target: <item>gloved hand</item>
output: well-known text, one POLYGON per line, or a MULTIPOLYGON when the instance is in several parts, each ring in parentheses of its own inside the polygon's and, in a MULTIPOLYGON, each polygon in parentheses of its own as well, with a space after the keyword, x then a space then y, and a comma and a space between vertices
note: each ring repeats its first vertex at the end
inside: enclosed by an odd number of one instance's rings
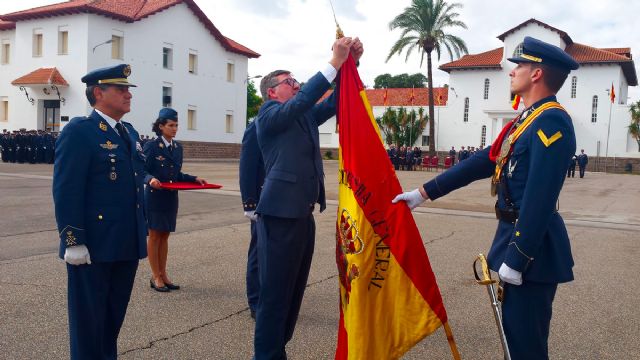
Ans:
POLYGON ((405 201, 408 207, 412 210, 427 200, 420 192, 418 188, 410 192, 405 192, 396 196, 392 201, 394 204, 400 201, 405 201))
POLYGON ((522 285, 522 273, 511 268, 507 265, 504 262, 499 269, 499 272, 498 272, 500 279, 507 283, 514 285, 522 285))
POLYGON ((244 211, 244 216, 248 218, 249 220, 253 221, 257 221, 259 215, 255 214, 255 211, 244 211))
POLYGON ((72 265, 91 264, 90 256, 87 247, 84 245, 76 245, 78 246, 67 247, 65 250, 64 261, 72 265))

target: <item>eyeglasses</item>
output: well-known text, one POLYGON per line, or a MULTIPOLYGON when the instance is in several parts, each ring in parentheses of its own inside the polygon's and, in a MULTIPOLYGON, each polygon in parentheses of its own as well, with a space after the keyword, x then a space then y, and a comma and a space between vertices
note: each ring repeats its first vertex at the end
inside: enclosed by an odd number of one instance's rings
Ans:
POLYGON ((286 84, 292 87, 292 88, 296 86, 296 85, 299 86, 300 85, 298 81, 296 79, 292 78, 285 78, 285 79, 279 82, 272 86, 270 87, 273 88, 274 88, 281 84, 286 84))

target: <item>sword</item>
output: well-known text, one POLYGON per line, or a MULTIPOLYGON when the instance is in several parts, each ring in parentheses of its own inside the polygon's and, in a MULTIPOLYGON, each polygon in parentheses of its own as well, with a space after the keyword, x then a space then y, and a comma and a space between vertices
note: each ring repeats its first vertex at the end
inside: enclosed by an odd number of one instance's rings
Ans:
POLYGON ((504 360, 511 360, 506 337, 502 323, 501 314, 500 302, 502 299, 502 290, 499 286, 497 295, 493 285, 497 280, 492 280, 486 258, 483 254, 479 254, 473 263, 474 273, 476 281, 479 285, 486 285, 499 334, 504 354, 504 360), (477 266, 478 262, 480 263, 482 274, 482 278, 478 275, 477 266))

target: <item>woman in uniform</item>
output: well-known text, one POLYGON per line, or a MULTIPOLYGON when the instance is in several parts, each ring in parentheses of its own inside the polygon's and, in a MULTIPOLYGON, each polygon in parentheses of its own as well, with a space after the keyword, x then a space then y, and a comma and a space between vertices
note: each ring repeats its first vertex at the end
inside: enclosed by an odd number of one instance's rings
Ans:
MULTIPOLYGON (((181 288, 169 279, 166 269, 168 253, 168 240, 170 233, 175 231, 178 207, 178 192, 174 190, 157 189, 147 186, 145 190, 145 204, 149 230, 149 235, 147 244, 148 258, 152 273, 149 286, 159 292, 167 292, 181 288)), ((159 113, 158 119, 153 123, 152 129, 159 137, 146 143, 144 147, 144 152, 146 156, 146 163, 145 167, 148 174, 147 184, 155 178, 161 182, 197 182, 203 184, 207 183, 203 179, 190 175, 181 172, 183 157, 182 146, 174 140, 178 129, 178 119, 177 112, 170 108, 162 108, 159 113)))

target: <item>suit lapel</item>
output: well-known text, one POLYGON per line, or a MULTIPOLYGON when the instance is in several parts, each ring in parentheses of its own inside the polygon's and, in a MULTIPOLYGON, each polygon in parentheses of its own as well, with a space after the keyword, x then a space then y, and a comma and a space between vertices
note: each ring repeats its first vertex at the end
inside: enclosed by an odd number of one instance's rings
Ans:
MULTIPOLYGON (((89 117, 95 124, 98 133, 102 134, 110 143, 115 144, 122 146, 124 150, 126 146, 124 141, 116 131, 116 130, 111 127, 107 121, 100 116, 97 112, 93 111, 89 117)), ((105 141, 105 145, 107 144, 105 141)))

